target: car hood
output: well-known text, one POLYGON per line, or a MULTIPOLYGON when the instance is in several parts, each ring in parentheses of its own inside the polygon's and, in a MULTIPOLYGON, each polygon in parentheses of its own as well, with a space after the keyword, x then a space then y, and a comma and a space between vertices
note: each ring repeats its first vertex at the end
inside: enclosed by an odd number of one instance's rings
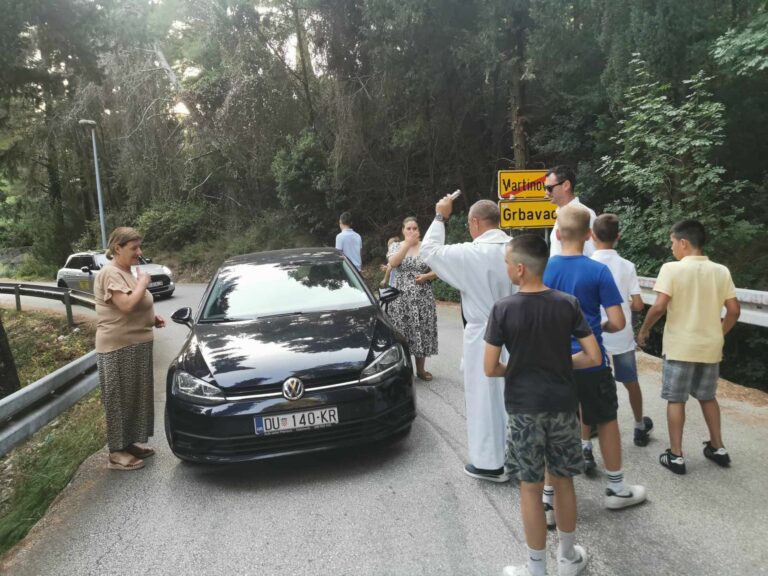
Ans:
POLYGON ((214 380, 222 390, 239 391, 279 384, 289 377, 295 376, 309 383, 329 382, 340 379, 357 377, 373 356, 373 350, 385 349, 394 342, 392 331, 382 322, 377 305, 357 309, 273 317, 250 321, 195 325, 191 336, 180 358, 180 367, 198 377, 214 380))

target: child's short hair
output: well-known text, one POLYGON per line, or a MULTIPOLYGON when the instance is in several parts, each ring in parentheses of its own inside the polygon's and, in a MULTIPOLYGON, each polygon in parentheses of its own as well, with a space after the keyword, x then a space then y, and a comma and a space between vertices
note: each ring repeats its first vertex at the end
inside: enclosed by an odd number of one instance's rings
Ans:
POLYGON ((559 224, 557 224, 562 240, 570 241, 583 239, 590 227, 590 214, 587 209, 581 206, 566 206, 560 210, 557 219, 559 224))
POLYGON ((592 231, 599 241, 607 243, 613 243, 618 239, 619 233, 619 219, 615 214, 609 213, 604 213, 596 218, 592 226, 592 231))
POLYGON ((544 239, 537 235, 531 234, 523 234, 512 239, 508 242, 507 247, 512 253, 514 261, 525 265, 530 272, 537 276, 542 276, 546 267, 549 253, 549 249, 544 239))
POLYGON ((685 239, 695 248, 699 249, 703 247, 706 242, 707 238, 706 230, 702 223, 696 220, 689 219, 678 222, 672 226, 671 233, 676 239, 680 240, 685 239))
POLYGON ((352 216, 350 212, 349 211, 345 211, 339 216, 339 220, 341 224, 343 224, 347 226, 351 226, 352 224, 352 216))
POLYGON ((388 247, 392 245, 395 242, 399 242, 400 240, 398 236, 393 236, 395 237, 390 237, 387 241, 387 245, 388 247))

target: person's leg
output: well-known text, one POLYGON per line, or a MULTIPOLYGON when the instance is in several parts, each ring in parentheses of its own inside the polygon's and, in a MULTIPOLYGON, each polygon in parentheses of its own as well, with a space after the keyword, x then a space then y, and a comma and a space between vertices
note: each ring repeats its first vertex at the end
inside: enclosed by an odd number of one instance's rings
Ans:
POLYGON ((614 419, 610 421, 598 424, 598 436, 601 453, 606 470, 611 470, 616 471, 621 469, 622 465, 621 441, 618 420, 614 419))
POLYGON ((701 408, 710 436, 710 444, 715 450, 723 447, 721 428, 721 418, 719 404, 716 398, 704 401, 699 400, 701 408))
MULTIPOLYGON (((532 549, 537 550, 543 550, 546 546, 546 539, 547 533, 542 499, 543 483, 533 483, 521 481, 520 485, 521 511, 527 546, 532 549)), ((574 513, 574 523, 575 521, 575 511, 574 513)), ((560 513, 558 510, 558 519, 560 513)))
POLYGON ((428 381, 432 380, 432 375, 425 370, 425 357, 415 357, 416 373, 418 378, 423 380, 428 381))
POLYGON ((667 405, 667 410, 668 430, 670 442, 670 448, 673 454, 679 456, 683 456, 682 445, 683 432, 685 421, 685 402, 673 402, 669 401, 667 405))
POLYGON ((630 405, 632 410, 635 423, 639 423, 643 421, 643 402, 641 389, 638 381, 632 382, 624 382, 623 384, 628 394, 630 405))

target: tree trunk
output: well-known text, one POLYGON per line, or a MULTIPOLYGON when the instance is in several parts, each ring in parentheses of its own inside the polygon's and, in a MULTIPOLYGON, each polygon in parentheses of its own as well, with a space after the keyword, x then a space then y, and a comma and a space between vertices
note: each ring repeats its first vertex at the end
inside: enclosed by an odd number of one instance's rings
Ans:
POLYGON ((2 317, 0 315, 0 398, 3 398, 20 389, 20 384, 11 349, 2 321, 2 317))
POLYGON ((525 32, 528 19, 528 7, 527 2, 522 2, 513 13, 514 26, 512 40, 511 76, 510 89, 510 126, 513 138, 513 156, 516 169, 523 169, 527 167, 527 147, 523 112, 525 105, 525 88, 523 79, 525 56, 525 32))

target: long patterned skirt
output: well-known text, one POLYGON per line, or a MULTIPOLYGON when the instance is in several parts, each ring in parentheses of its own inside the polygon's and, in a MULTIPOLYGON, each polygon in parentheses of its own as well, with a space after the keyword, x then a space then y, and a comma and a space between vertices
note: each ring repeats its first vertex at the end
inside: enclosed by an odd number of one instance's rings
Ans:
POLYGON ((105 408, 108 446, 110 451, 119 451, 135 443, 145 443, 153 433, 154 426, 153 377, 153 341, 125 347, 112 352, 97 354, 97 362, 101 391, 102 402, 105 408))

